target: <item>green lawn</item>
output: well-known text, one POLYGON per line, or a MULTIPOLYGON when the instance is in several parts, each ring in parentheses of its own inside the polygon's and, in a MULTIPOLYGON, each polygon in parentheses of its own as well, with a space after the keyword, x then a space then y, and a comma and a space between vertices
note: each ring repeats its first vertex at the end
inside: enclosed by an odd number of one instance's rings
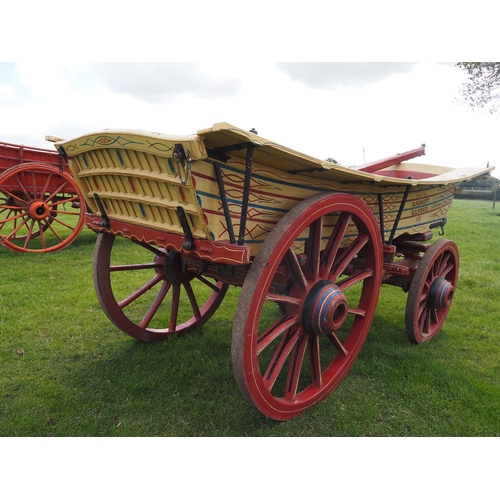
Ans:
POLYGON ((399 289, 384 285, 371 331, 352 370, 334 393, 290 422, 273 422, 249 406, 241 397, 233 377, 231 363, 231 330, 239 289, 232 286, 218 311, 201 330, 150 345, 128 337, 111 324, 99 307, 92 283, 92 256, 96 235, 86 228, 69 248, 52 254, 15 254, 0 246, 0 436, 498 436, 500 432, 500 317, 497 300, 500 289, 500 207, 493 210, 491 201, 454 200, 443 236, 458 243, 461 264, 458 287, 451 311, 439 335, 430 342, 416 347, 406 339, 404 317, 406 294, 399 289))

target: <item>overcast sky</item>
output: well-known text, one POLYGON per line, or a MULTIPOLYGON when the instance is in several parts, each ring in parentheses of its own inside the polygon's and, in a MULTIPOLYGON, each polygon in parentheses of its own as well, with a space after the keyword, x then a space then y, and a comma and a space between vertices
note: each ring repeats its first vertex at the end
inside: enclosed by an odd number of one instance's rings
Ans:
POLYGON ((43 137, 52 135, 68 139, 84 133, 110 128, 132 128, 180 135, 193 133, 222 120, 247 130, 254 128, 265 138, 321 159, 331 157, 344 164, 358 164, 415 148, 425 142, 428 153, 418 161, 452 167, 500 165, 499 118, 455 102, 460 84, 465 80, 466 74, 452 63, 231 63, 94 63, 60 64, 45 61, 41 63, 0 63, 0 141, 52 148, 43 137))

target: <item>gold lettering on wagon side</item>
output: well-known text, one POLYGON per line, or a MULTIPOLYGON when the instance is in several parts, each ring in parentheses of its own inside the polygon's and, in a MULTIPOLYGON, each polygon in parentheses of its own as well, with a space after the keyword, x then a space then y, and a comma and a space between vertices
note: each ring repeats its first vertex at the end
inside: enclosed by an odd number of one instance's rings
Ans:
POLYGON ((425 199, 421 199, 413 201, 412 206, 413 207, 418 206, 425 205, 429 203, 429 198, 423 198, 425 199))
POLYGON ((417 208, 419 209, 412 210, 412 216, 415 216, 420 214, 427 213, 428 211, 428 207, 420 207, 422 208, 417 208))

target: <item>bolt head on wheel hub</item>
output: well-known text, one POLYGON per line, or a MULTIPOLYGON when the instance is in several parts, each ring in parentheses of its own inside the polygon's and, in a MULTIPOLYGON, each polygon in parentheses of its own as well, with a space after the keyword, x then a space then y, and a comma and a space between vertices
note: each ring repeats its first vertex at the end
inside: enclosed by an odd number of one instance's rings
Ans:
POLYGON ((303 327, 309 332, 317 335, 333 333, 343 325, 348 315, 348 304, 345 296, 338 286, 326 280, 322 280, 315 285, 310 291, 304 303, 302 314, 302 319, 303 327))
POLYGON ((50 209, 47 203, 43 201, 38 200, 30 204, 28 208, 28 214, 32 219, 39 220, 43 220, 48 217, 50 213, 50 209))
POLYGON ((445 279, 441 277, 437 277, 433 282, 430 289, 428 299, 428 304, 430 308, 436 309, 448 307, 451 303, 453 297, 454 289, 453 285, 445 279))

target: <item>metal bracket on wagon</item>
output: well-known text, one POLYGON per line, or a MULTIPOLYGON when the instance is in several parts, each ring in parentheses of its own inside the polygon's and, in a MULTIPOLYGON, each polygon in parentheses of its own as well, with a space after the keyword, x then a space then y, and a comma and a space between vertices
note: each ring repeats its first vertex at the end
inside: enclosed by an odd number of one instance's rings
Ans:
POLYGON ((438 233, 440 237, 444 235, 444 227, 447 221, 447 218, 443 218, 429 225, 430 230, 431 229, 435 229, 433 228, 439 227, 440 229, 438 233))
POLYGON ((104 207, 103 203, 97 193, 94 193, 94 198, 98 207, 100 212, 101 212, 102 221, 100 225, 104 228, 108 228, 110 227, 110 223, 106 213, 104 207))
POLYGON ((177 166, 178 173, 179 179, 183 185, 187 185, 191 168, 191 159, 189 150, 185 151, 183 146, 181 143, 175 144, 175 145, 172 157, 177 166), (185 176, 183 179, 181 171, 181 165, 185 170, 185 176))

